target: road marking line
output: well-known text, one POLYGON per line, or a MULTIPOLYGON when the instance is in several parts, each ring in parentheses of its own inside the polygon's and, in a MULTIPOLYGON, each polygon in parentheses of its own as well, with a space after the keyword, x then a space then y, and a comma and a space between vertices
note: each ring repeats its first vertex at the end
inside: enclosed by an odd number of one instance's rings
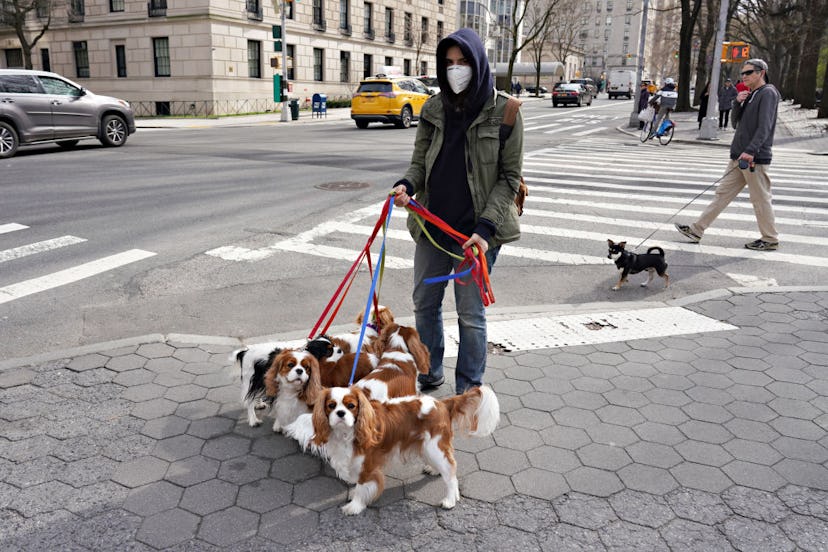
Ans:
POLYGON ((528 128, 524 128, 524 132, 525 132, 546 128, 558 126, 562 122, 558 122, 535 126, 528 128))
POLYGON ((737 282, 743 287, 773 287, 778 286, 777 280, 773 278, 762 278, 757 276, 751 275, 731 273, 726 273, 726 275, 737 282))
POLYGON ((51 250, 88 241, 86 239, 73 236, 63 236, 63 237, 42 241, 14 248, 0 251, 0 263, 51 250))
POLYGON ((137 249, 133 249, 50 274, 0 288, 0 304, 12 301, 30 295, 65 285, 135 262, 154 256, 156 253, 137 249))
POLYGON ((549 134, 550 134, 562 131, 577 129, 582 128, 582 125, 578 124, 580 125, 576 125, 554 129, 552 130, 544 131, 544 133, 549 134))
POLYGON ((16 223, 9 223, 0 225, 0 234, 7 233, 20 230, 30 228, 27 226, 16 223))
POLYGON ((605 127, 597 127, 599 128, 594 128, 587 130, 575 133, 573 133, 573 136, 583 136, 591 134, 602 131, 609 130, 605 127))

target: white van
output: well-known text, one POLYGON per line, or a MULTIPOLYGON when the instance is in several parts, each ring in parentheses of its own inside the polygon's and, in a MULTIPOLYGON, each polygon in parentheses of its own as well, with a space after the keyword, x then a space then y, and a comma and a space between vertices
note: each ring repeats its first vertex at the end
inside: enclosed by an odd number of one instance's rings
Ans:
POLYGON ((609 99, 613 99, 620 96, 624 96, 630 100, 635 93, 634 89, 636 80, 636 72, 632 70, 610 70, 608 79, 607 88, 609 99))

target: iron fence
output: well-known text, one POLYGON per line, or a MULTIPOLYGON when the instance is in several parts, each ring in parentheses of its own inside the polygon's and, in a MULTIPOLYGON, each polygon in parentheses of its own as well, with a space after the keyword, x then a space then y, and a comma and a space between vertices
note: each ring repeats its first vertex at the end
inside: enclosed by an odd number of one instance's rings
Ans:
POLYGON ((279 104, 275 103, 272 99, 242 99, 238 100, 170 101, 129 101, 132 107, 136 117, 174 116, 179 117, 216 117, 226 115, 236 115, 256 113, 262 113, 278 111, 279 104))

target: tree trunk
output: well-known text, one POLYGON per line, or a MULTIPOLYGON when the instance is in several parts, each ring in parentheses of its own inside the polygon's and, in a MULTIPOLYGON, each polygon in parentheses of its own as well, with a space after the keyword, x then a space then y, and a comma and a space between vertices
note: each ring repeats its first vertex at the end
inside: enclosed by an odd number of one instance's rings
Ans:
POLYGON ((812 109, 816 107, 815 100, 816 78, 821 41, 828 19, 828 0, 805 0, 805 13, 811 15, 806 18, 803 30, 804 40, 804 46, 801 52, 794 93, 794 101, 803 108, 812 109))
POLYGON ((828 88, 828 61, 827 59, 822 86, 822 94, 823 96, 820 105, 817 117, 820 118, 828 118, 828 101, 827 103, 824 96, 826 91, 828 88))
MULTIPOLYGON (((774 75, 775 82, 781 85, 780 91, 784 99, 792 98, 796 98, 796 81, 800 65, 802 45, 802 40, 796 40, 792 45, 790 52, 789 61, 784 67, 784 74, 774 75)), ((782 66, 774 71, 782 72, 782 66)))
POLYGON ((691 63, 692 41, 695 25, 701 5, 701 0, 681 0, 681 21, 679 49, 679 74, 678 99, 675 111, 691 111, 690 100, 691 63))

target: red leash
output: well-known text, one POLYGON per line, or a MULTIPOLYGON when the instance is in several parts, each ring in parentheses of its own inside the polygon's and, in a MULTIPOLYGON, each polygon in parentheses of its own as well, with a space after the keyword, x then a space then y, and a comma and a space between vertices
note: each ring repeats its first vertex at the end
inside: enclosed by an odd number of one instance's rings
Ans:
MULTIPOLYGON (((471 266, 471 277, 479 288, 484 307, 493 304, 495 300, 489 276, 488 267, 485 255, 479 247, 464 248, 464 255, 467 261, 471 266)), ((410 199, 407 208, 453 238, 461 246, 471 238, 454 229, 444 221, 429 211, 413 199, 410 199)))

